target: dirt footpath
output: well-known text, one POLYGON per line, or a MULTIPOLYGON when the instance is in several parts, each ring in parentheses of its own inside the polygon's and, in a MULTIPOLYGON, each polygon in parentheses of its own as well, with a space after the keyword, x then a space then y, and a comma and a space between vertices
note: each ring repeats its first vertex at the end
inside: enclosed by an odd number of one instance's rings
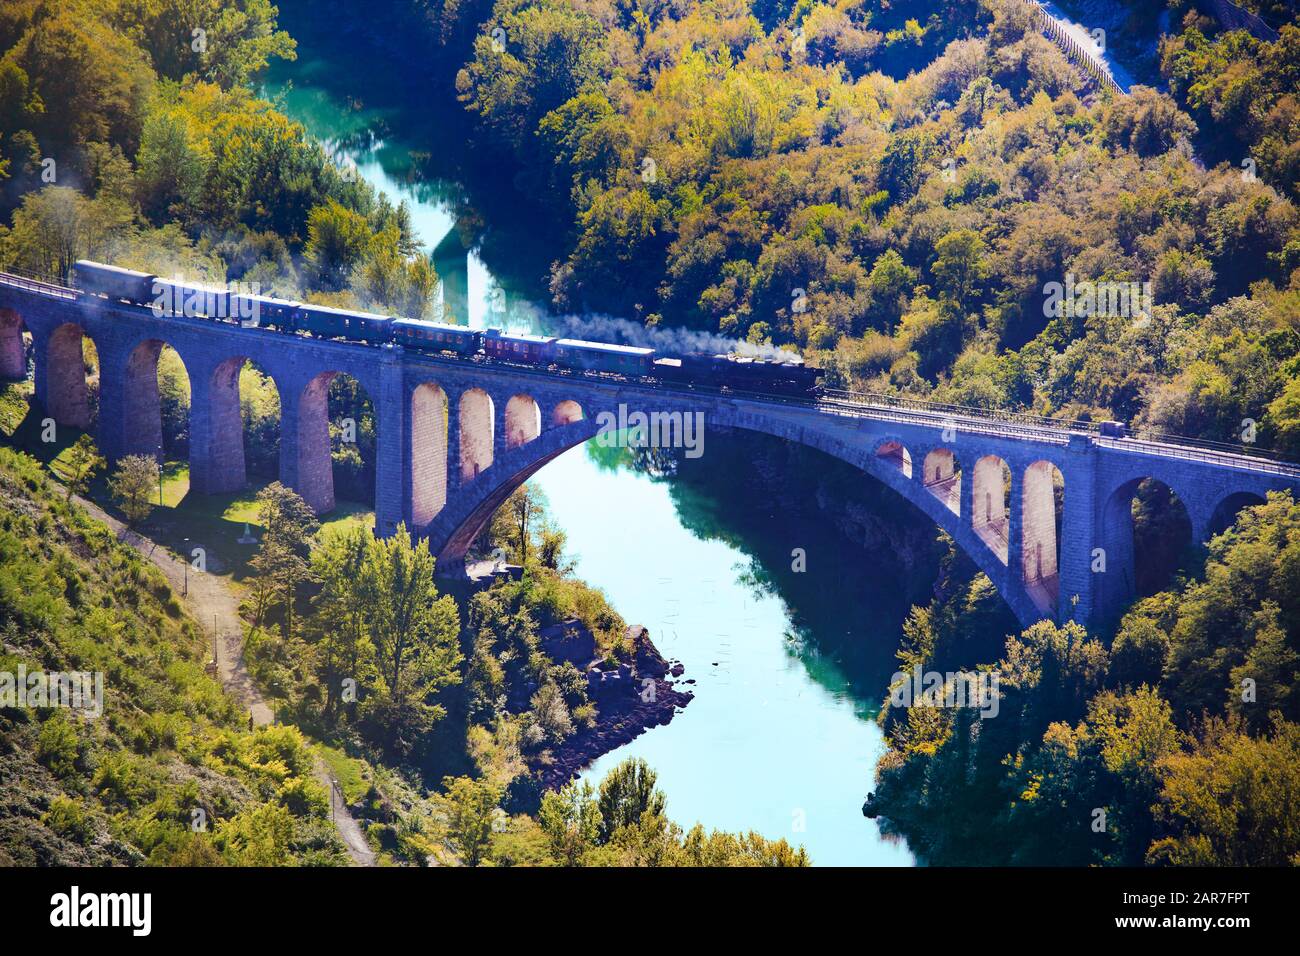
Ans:
MULTIPOLYGON (((239 615, 239 602, 224 580, 214 575, 187 570, 186 563, 155 542, 132 530, 91 501, 74 495, 74 500, 93 517, 112 529, 119 539, 133 547, 163 571, 174 591, 180 595, 192 617, 200 624, 217 651, 218 672, 222 685, 239 699, 251 713, 254 724, 259 726, 274 723, 274 713, 259 692, 245 666, 243 658, 243 623, 239 615)), ((332 818, 355 866, 374 866, 376 859, 360 827, 352 817, 326 765, 316 757, 314 775, 330 795, 332 818)))

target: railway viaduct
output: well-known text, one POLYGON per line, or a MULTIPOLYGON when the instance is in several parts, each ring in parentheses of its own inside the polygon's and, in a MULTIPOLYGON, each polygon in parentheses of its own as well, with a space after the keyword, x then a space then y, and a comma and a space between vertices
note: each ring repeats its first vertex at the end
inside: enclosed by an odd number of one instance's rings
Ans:
MULTIPOLYGON (((521 484, 560 453, 597 436, 603 414, 698 415, 704 426, 760 432, 797 442, 849 463, 891 488, 933 520, 988 575, 1022 624, 1045 618, 1096 623, 1113 618, 1136 593, 1131 500, 1140 481, 1162 481, 1184 503, 1195 541, 1204 541, 1245 504, 1258 503, 1269 491, 1300 488, 1300 467, 1205 447, 1104 437, 1083 426, 842 394, 832 400, 810 401, 671 389, 419 354, 397 348, 310 339, 201 319, 153 315, 149 309, 113 303, 63 287, 0 274, 0 377, 21 378, 28 372, 23 330, 31 333, 36 399, 56 425, 84 429, 92 423, 82 335, 93 341, 99 361, 98 444, 107 458, 162 452, 157 360, 164 343, 177 351, 190 378, 190 488, 200 494, 230 493, 245 486, 246 474, 238 378, 246 359, 256 362, 275 381, 281 400, 280 477, 321 513, 335 507, 326 391, 333 376, 349 374, 364 388, 376 409, 376 529, 388 535, 402 522, 428 539, 444 573, 454 573, 495 509, 521 484)), ((617 520, 618 502, 591 502, 610 511, 611 528, 617 520)))

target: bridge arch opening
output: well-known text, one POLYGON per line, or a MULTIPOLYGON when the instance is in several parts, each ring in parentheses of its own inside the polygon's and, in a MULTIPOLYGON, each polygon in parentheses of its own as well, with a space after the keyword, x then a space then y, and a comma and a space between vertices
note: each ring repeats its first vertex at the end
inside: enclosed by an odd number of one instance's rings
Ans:
POLYGON ((189 459, 191 392, 191 383, 188 370, 177 351, 162 340, 150 339, 138 344, 127 358, 123 387, 123 454, 151 456, 161 462, 189 459))
POLYGON ((541 414, 538 404, 531 396, 524 394, 516 394, 507 401, 505 412, 505 436, 507 449, 517 448, 537 438, 541 432, 541 414))
POLYGON ((897 441, 891 440, 883 443, 876 448, 875 456, 910 480, 913 473, 913 464, 911 455, 907 448, 897 441))
POLYGON ((1258 494, 1250 492, 1236 492, 1226 496, 1217 504, 1212 513, 1208 529, 1211 537, 1221 534, 1234 525, 1239 514, 1244 508, 1265 504, 1266 498, 1258 494))
POLYGON ((99 384, 99 359, 94 343, 79 324, 69 322, 59 326, 51 333, 46 348, 46 367, 45 400, 46 410, 56 423, 82 430, 89 430, 97 417, 99 384))
POLYGON ((461 394, 458 404, 458 424, 460 439, 460 464, 462 481, 471 481, 483 471, 490 467, 493 461, 494 421, 494 403, 486 391, 472 387, 461 394))
MULTIPOLYGON (((590 419, 568 430, 550 429, 541 436, 537 452, 521 462, 518 455, 498 463, 512 466, 506 471, 497 470, 485 476, 485 481, 460 483, 446 509, 426 528, 442 574, 453 574, 482 552, 475 550, 486 527, 513 492, 562 454, 600 435, 595 422, 590 419)), ((887 476, 886 468, 872 451, 864 462, 859 450, 828 441, 825 447, 815 440, 801 442, 809 449, 876 479, 890 495, 898 495, 911 506, 907 521, 916 523, 916 532, 932 540, 929 529, 937 525, 951 533, 955 546, 964 549, 975 564, 1006 590, 999 591, 1009 623, 1017 616, 1023 625, 1034 619, 1032 605, 1019 578, 998 573, 998 559, 992 551, 973 544, 970 534, 961 532, 949 512, 933 508, 921 493, 921 482, 901 485, 887 476)), ((775 421, 770 429, 747 422, 743 425, 726 425, 724 429, 763 436, 773 440, 790 441, 775 421)), ((999 480, 998 492, 1005 509, 1005 489, 1000 458, 992 461, 999 480)))
POLYGON ((582 406, 577 401, 571 400, 565 400, 556 404, 553 410, 551 418, 551 427, 558 427, 583 420, 585 416, 582 406))
POLYGON ((19 381, 28 377, 27 340, 31 337, 26 334, 25 324, 20 314, 15 309, 0 308, 0 380, 10 380, 19 381))
POLYGON ((306 384, 298 398, 296 430, 297 444, 297 464, 295 489, 318 514, 334 511, 340 498, 367 506, 374 501, 376 429, 376 420, 373 403, 360 382, 352 375, 335 370, 318 373, 306 384))
POLYGON ((411 475, 412 523, 417 530, 427 525, 446 505, 448 489, 448 442, 449 406, 446 393, 436 384, 428 382, 416 386, 411 397, 410 417, 411 427, 411 475))
POLYGON ((924 488, 955 515, 960 515, 961 487, 961 468, 952 450, 945 448, 936 448, 927 454, 923 464, 922 476, 924 488))
POLYGON ((1039 610, 1046 613, 1056 610, 1059 594, 1060 529, 1063 510, 1064 480, 1058 468, 1049 461, 1037 461, 1026 467, 1023 478, 1022 495, 1022 561, 1023 579, 1030 596, 1039 610))
POLYGON ((975 533, 993 552, 1002 564, 1008 564, 1009 540, 1009 496, 1012 477, 1010 468, 1004 460, 995 455, 986 455, 976 461, 974 468, 971 525, 975 533))
POLYGON ((1093 571, 1104 567, 1105 573, 1099 575, 1103 611, 1110 617, 1117 616, 1130 601, 1153 594, 1167 586, 1178 571, 1191 563, 1192 525, 1185 505, 1167 484, 1152 478, 1134 478, 1119 486, 1108 498, 1102 510, 1101 551, 1093 550, 1093 571))

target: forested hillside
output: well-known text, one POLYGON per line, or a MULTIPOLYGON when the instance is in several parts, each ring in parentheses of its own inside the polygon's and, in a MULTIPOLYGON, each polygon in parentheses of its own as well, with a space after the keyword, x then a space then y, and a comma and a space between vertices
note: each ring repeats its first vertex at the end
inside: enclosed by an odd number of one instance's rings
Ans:
POLYGON ((921 707, 888 710, 883 718, 893 748, 880 763, 875 807, 931 862, 952 865, 1168 865, 1223 866, 1300 864, 1300 823, 1293 812, 1300 790, 1300 659, 1296 649, 1300 507, 1287 495, 1243 512, 1234 528, 1214 539, 1199 573, 1140 602, 1126 615, 1114 637, 1090 634, 1076 624, 1037 623, 988 656, 988 640, 1001 645, 1001 634, 981 625, 995 599, 982 577, 928 608, 914 608, 899 657, 902 671, 991 667, 1000 677, 1001 699, 997 717, 981 720, 977 709, 921 707))
POLYGON ((1265 11, 1283 31, 1275 44, 1223 31, 1188 3, 1133 2, 1119 44, 1154 50, 1162 20, 1172 32, 1148 70, 1161 80, 1126 97, 1102 97, 1029 22, 1028 5, 1014 0, 882 3, 606 2, 599 0, 502 0, 493 6, 391 0, 357 29, 405 52, 426 51, 418 67, 458 90, 486 164, 485 189, 513 180, 556 226, 550 290, 556 308, 702 329, 798 349, 827 367, 837 384, 1052 415, 1118 418, 1152 430, 1238 442, 1245 418, 1258 423, 1256 441, 1296 452, 1297 241, 1294 96, 1298 30, 1285 3, 1265 11), (1121 315, 1084 307, 1052 314, 1049 283, 1134 282, 1149 293, 1154 307, 1121 315))

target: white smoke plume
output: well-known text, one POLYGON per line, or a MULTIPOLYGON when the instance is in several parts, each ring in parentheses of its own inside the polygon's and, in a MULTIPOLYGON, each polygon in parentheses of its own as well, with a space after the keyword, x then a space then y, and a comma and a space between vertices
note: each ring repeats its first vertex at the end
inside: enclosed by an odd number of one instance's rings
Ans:
POLYGON ((538 314, 534 319, 534 326, 546 329, 548 334, 562 337, 655 349, 661 356, 674 357, 696 354, 733 354, 783 363, 800 362, 800 357, 796 353, 768 345, 758 345, 708 332, 665 326, 645 326, 629 320, 601 314, 567 315, 559 316, 538 314))

